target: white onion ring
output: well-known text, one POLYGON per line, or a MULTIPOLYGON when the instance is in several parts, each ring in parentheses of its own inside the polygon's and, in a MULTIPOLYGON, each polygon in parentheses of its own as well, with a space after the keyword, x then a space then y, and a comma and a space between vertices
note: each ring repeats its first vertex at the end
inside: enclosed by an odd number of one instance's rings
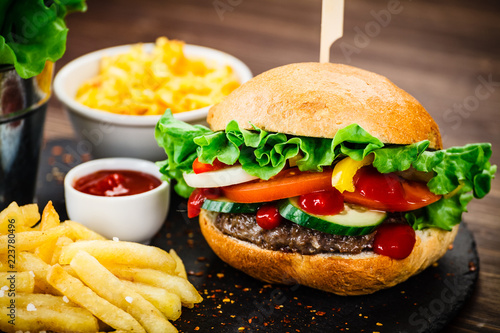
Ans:
POLYGON ((234 166, 232 167, 224 168, 219 170, 206 172, 198 174, 192 173, 184 173, 183 175, 184 179, 189 186, 196 188, 207 188, 220 187, 238 184, 254 180, 259 178, 251 175, 244 171, 241 166, 234 166))

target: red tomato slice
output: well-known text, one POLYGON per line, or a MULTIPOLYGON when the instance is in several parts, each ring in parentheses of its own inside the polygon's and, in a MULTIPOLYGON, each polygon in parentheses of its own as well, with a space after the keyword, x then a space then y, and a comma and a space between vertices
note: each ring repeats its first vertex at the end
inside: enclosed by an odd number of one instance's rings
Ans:
POLYGON ((428 205, 439 200, 442 196, 431 193, 426 184, 421 182, 406 180, 394 174, 381 174, 374 167, 368 166, 360 169, 354 177, 355 191, 351 192, 345 191, 342 193, 346 202, 355 203, 370 208, 387 211, 396 212, 400 212, 414 210, 428 205))
POLYGON ((266 181, 260 180, 229 186, 221 188, 225 196, 230 200, 237 202, 244 203, 265 202, 288 198, 317 191, 330 189, 332 188, 331 181, 332 170, 321 172, 301 172, 296 168, 291 168, 281 172, 277 175, 266 181))
POLYGON ((207 163, 203 163, 198 160, 198 158, 196 158, 193 163, 192 167, 195 174, 198 174, 211 171, 215 171, 223 168, 229 166, 216 159, 215 159, 212 165, 207 163))
POLYGON ((191 194, 188 200, 187 207, 187 213, 189 218, 192 218, 198 216, 201 210, 202 205, 207 198, 212 200, 216 199, 220 197, 221 193, 219 188, 196 188, 191 194))

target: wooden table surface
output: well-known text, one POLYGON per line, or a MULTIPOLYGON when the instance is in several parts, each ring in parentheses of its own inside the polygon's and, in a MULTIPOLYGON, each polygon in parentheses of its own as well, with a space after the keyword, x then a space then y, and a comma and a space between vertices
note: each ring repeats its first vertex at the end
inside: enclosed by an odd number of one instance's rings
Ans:
MULTIPOLYGON (((346 1, 344 35, 332 48, 331 61, 358 66, 384 75, 417 98, 434 118, 440 127, 445 147, 473 142, 491 142, 493 146, 492 163, 500 165, 500 4, 494 0, 477 2, 444 0, 439 2, 428 0, 350 0, 346 1)), ((213 1, 191 0, 145 0, 140 2, 129 0, 88 0, 88 11, 84 14, 73 14, 68 17, 69 35, 66 54, 57 64, 58 68, 76 57, 101 48, 136 42, 151 42, 161 36, 220 49, 236 56, 248 64, 255 75, 274 67, 293 62, 318 61, 319 53, 321 0, 217 0, 213 1)), ((500 332, 500 179, 494 181, 490 194, 485 199, 473 201, 463 219, 474 234, 480 258, 480 275, 474 294, 445 332, 500 332)), ((45 129, 45 139, 72 137, 74 133, 59 102, 52 97, 45 129)))

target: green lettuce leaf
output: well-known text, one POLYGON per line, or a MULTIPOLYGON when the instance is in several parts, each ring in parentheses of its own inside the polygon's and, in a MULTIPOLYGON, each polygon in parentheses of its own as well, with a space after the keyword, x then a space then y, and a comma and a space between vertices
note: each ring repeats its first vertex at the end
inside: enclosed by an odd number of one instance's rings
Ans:
POLYGON ((443 198, 436 202, 430 205, 420 209, 406 213, 405 216, 407 220, 414 229, 419 230, 431 227, 439 228, 450 231, 453 227, 461 222, 462 217, 462 213, 467 211, 466 206, 472 200, 473 196, 471 192, 461 191, 457 194, 448 198, 443 198))
POLYGON ((478 144, 470 144, 463 147, 454 147, 435 152, 423 152, 414 163, 414 167, 418 170, 427 172, 434 171, 437 175, 429 181, 428 185, 430 190, 437 194, 446 194, 456 189, 459 185, 464 184, 473 191, 475 196, 480 198, 489 192, 489 181, 485 182, 485 177, 490 180, 496 169, 492 169, 489 160, 492 153, 491 146, 488 142, 478 144))
POLYGON ((461 221, 463 212, 467 212, 467 204, 474 198, 482 198, 491 190, 491 183, 498 166, 489 164, 489 159, 491 155, 491 144, 472 144, 461 147, 455 147, 442 151, 434 152, 434 155, 424 154, 415 163, 416 167, 424 170, 433 170, 437 175, 429 181, 427 185, 432 192, 445 195, 440 200, 430 205, 406 214, 406 218, 415 229, 419 230, 430 227, 436 227, 446 230, 450 230, 461 221), (447 197, 449 188, 458 189, 454 196, 447 197))
POLYGON ((50 1, 38 0, 7 0, 0 3, 0 65, 13 65, 19 75, 24 79, 38 75, 44 68, 46 61, 56 61, 61 58, 65 51, 67 33, 68 31, 64 19, 67 14, 74 11, 86 11, 85 0, 54 0, 50 1))
POLYGON ((470 144, 463 147, 454 147, 439 151, 428 150, 429 141, 422 141, 407 145, 385 145, 378 139, 372 136, 357 124, 352 124, 338 131, 333 139, 294 136, 281 133, 269 133, 254 126, 252 131, 240 128, 237 122, 231 121, 227 126, 225 131, 214 132, 205 127, 189 125, 176 120, 168 110, 160 120, 157 126, 155 135, 159 145, 165 149, 168 157, 167 161, 160 162, 161 172, 177 181, 176 191, 186 198, 192 190, 184 182, 182 173, 192 173, 192 163, 198 155, 200 162, 212 164, 215 158, 226 164, 240 163, 246 172, 262 179, 268 179, 281 171, 285 166, 287 160, 300 155, 297 165, 301 171, 322 171, 322 167, 329 166, 347 156, 359 161, 372 152, 374 156, 373 166, 382 173, 405 171, 411 167, 418 171, 430 172, 434 175, 428 183, 429 190, 444 197, 435 203, 423 208, 406 214, 408 221, 417 229, 436 227, 447 230, 459 223, 468 203, 473 197, 481 198, 489 192, 496 168, 489 163, 492 151, 489 143, 470 144))
POLYGON ((212 163, 215 158, 227 164, 233 164, 238 160, 246 172, 265 180, 277 174, 284 168, 287 159, 294 157, 300 154, 301 158, 297 161, 298 168, 302 171, 322 171, 323 166, 331 166, 334 160, 341 155, 347 155, 356 160, 360 160, 375 149, 383 147, 383 143, 369 134, 356 124, 350 125, 343 129, 339 130, 334 139, 293 136, 280 133, 270 133, 255 127, 253 131, 241 129, 236 121, 231 121, 224 132, 211 133, 195 138, 194 142, 199 146, 198 151, 201 163, 212 163))
POLYGON ((429 141, 427 140, 404 146, 390 146, 383 149, 379 149, 374 152, 375 157, 373 162, 373 166, 376 167, 379 172, 384 173, 388 173, 396 171, 403 171, 409 169, 411 166, 429 146, 429 141))
POLYGON ((380 149, 374 151, 375 158, 373 164, 381 173, 386 173, 406 170, 411 166, 418 171, 427 172, 434 172, 434 176, 427 184, 430 190, 434 193, 440 195, 444 195, 449 193, 461 186, 474 191, 475 198, 481 198, 490 191, 491 181, 496 171, 496 166, 491 166, 489 162, 492 152, 490 143, 469 144, 462 147, 452 147, 444 150, 434 151, 426 150, 429 143, 428 141, 423 141, 405 146, 397 146, 380 149))
POLYGON ((352 124, 338 131, 333 139, 333 146, 337 148, 336 154, 337 156, 341 153, 350 157, 358 161, 362 160, 366 156, 373 151, 383 147, 384 145, 380 140, 372 136, 357 124, 352 124))
POLYGON ((427 184, 429 190, 438 195, 445 195, 439 201, 415 211, 406 214, 406 218, 413 227, 418 230, 430 227, 436 227, 446 230, 450 230, 457 224, 461 222, 463 212, 467 211, 467 205, 473 197, 482 198, 490 191, 492 180, 496 171, 496 166, 492 166, 489 162, 492 152, 490 143, 469 144, 462 147, 452 147, 444 150, 434 151, 426 150, 429 141, 423 141, 410 145, 385 148, 374 151, 375 157, 373 164, 380 172, 385 173, 396 171, 404 171, 411 166, 418 171, 433 172, 434 176, 427 184), (456 190, 455 196, 447 197, 446 195, 456 190))
POLYGON ((155 137, 159 146, 164 148, 168 157, 165 161, 157 162, 161 172, 166 180, 174 179, 177 181, 174 188, 178 194, 184 197, 188 197, 193 189, 186 184, 182 176, 183 172, 192 172, 192 165, 197 156, 196 150, 197 146, 193 140, 196 137, 213 132, 209 129, 201 125, 197 125, 193 126, 175 119, 172 114, 169 108, 160 119, 155 128, 155 137))

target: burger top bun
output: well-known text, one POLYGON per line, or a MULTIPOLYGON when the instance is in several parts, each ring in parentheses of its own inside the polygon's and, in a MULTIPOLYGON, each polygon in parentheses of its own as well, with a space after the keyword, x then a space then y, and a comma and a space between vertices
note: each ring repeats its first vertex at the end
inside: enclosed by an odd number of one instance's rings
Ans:
POLYGON ((252 129, 251 124, 270 132, 278 132, 302 136, 333 138, 337 131, 355 122, 369 133, 385 143, 396 144, 409 144, 424 140, 430 140, 430 148, 441 149, 442 143, 438 127, 432 118, 415 98, 395 85, 385 77, 371 72, 343 64, 321 63, 298 63, 275 68, 258 75, 235 90, 224 100, 210 109, 206 120, 214 131, 223 130, 231 120, 236 120, 241 128, 252 129))

